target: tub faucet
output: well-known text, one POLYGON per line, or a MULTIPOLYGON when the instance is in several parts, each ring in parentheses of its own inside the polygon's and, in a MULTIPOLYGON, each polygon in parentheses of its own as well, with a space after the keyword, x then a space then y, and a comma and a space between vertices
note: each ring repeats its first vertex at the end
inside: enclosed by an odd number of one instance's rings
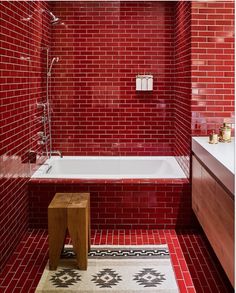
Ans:
POLYGON ((61 152, 59 151, 51 151, 50 153, 50 157, 52 155, 59 155, 62 159, 63 157, 63 156, 61 152))

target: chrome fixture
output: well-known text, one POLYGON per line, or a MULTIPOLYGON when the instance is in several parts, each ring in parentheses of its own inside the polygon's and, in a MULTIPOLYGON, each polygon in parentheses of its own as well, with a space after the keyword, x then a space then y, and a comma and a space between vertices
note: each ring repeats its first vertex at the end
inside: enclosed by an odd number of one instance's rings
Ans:
POLYGON ((38 144, 41 145, 45 145, 47 143, 49 136, 50 135, 45 135, 45 133, 40 131, 40 132, 37 133, 39 137, 38 144))
POLYGON ((51 24, 55 25, 53 24, 58 24, 60 22, 60 18, 56 17, 50 10, 49 13, 50 14, 52 18, 51 23, 51 24))
POLYGON ((49 157, 51 156, 52 144, 51 126, 51 110, 50 97, 50 93, 49 89, 51 73, 54 62, 58 62, 59 61, 59 57, 54 57, 51 61, 50 67, 49 64, 49 48, 47 48, 47 67, 46 90, 46 94, 47 112, 48 123, 49 141, 49 157))
POLYGON ((47 76, 50 77, 51 75, 52 65, 53 67, 54 62, 58 62, 59 61, 59 57, 54 57, 51 62, 49 69, 47 73, 47 76))
MULTIPOLYGON (((46 152, 39 152, 39 154, 38 152, 39 156, 47 156, 48 158, 48 153, 46 152)), ((43 162, 41 165, 44 164, 43 162)))
POLYGON ((44 112, 46 110, 47 104, 48 103, 36 103, 36 105, 38 109, 43 108, 44 112))
POLYGON ((44 132, 40 131, 41 132, 37 132, 37 133, 40 138, 44 136, 44 132))
POLYGON ((32 15, 29 16, 21 19, 24 21, 30 21, 32 19, 32 15))
POLYGON ((61 152, 59 151, 51 151, 50 153, 50 157, 52 155, 59 155, 62 159, 63 157, 63 156, 61 152))
MULTIPOLYGON (((43 132, 38 132, 39 140, 38 139, 38 144, 43 145, 45 145, 46 154, 48 158, 50 158, 52 154, 52 144, 51 125, 51 115, 50 94, 50 81, 51 73, 53 66, 54 63, 59 61, 59 57, 53 57, 50 63, 49 62, 49 48, 46 48, 47 56, 47 60, 46 65, 47 63, 46 80, 46 101, 44 102, 36 103, 37 109, 43 109, 42 117, 40 117, 40 119, 43 124, 43 132)), ((62 156, 60 152, 53 152, 55 154, 62 156)), ((49 11, 48 13, 51 15, 49 11)))
POLYGON ((47 56, 46 54, 47 58, 46 64, 47 64, 46 82, 46 94, 47 112, 48 123, 49 139, 49 152, 46 148, 47 156, 50 157, 50 153, 52 149, 52 143, 51 126, 51 115, 50 94, 49 87, 50 79, 50 75, 48 75, 49 69, 48 71, 49 65, 49 48, 47 48, 46 50, 47 56))
POLYGON ((37 110, 43 108, 43 112, 41 117, 37 117, 39 120, 43 125, 43 132, 38 132, 38 137, 39 135, 40 139, 38 142, 39 145, 45 145, 47 156, 48 158, 48 143, 47 145, 48 137, 50 140, 50 135, 49 133, 46 137, 47 131, 47 123, 49 119, 47 110, 48 106, 47 102, 38 102, 40 103, 36 103, 37 110))
POLYGON ((42 123, 46 123, 48 120, 49 119, 45 116, 43 116, 42 118, 41 116, 41 121, 42 123))
POLYGON ((22 18, 23 21, 27 21, 27 22, 33 19, 34 17, 34 13, 37 12, 43 13, 44 12, 48 13, 51 17, 51 21, 50 21, 52 25, 60 23, 60 18, 54 15, 51 11, 43 9, 37 10, 36 8, 31 16, 30 14, 28 17, 22 18))
POLYGON ((47 175, 52 168, 52 165, 51 165, 47 168, 46 173, 47 175))
POLYGON ((39 163, 39 165, 47 167, 46 172, 45 170, 46 175, 52 168, 52 165, 49 164, 44 162, 43 163, 39 163))
MULTIPOLYGON (((37 109, 39 109, 43 108, 43 116, 39 117, 36 118, 43 123, 47 122, 48 121, 47 112, 47 103, 36 103, 37 109)), ((44 125, 44 131, 46 134, 46 125, 44 125)))
POLYGON ((44 10, 42 11, 48 13, 51 17, 52 18, 50 22, 52 23, 50 24, 54 24, 52 25, 57 24, 60 22, 60 18, 54 15, 51 11, 47 10, 44 10))
POLYGON ((30 61, 31 60, 29 56, 25 57, 26 56, 22 56, 21 55, 20 60, 26 61, 30 61))

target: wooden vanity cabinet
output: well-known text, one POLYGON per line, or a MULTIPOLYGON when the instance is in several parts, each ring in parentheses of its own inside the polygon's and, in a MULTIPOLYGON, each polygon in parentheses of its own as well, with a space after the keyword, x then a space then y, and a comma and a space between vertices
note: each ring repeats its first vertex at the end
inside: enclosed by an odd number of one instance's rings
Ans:
POLYGON ((214 175, 210 174, 197 158, 193 155, 192 168, 192 207, 206 235, 214 250, 232 285, 234 286, 234 201, 232 195, 224 189, 222 185, 215 180, 214 175))

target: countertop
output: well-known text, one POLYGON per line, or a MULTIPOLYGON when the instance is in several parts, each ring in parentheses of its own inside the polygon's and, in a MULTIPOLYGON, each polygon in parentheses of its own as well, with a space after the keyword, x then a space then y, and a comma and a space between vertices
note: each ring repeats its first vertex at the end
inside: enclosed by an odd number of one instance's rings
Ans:
POLYGON ((235 163, 235 159, 234 154, 235 148, 234 139, 229 143, 224 143, 220 142, 217 144, 209 144, 209 137, 192 137, 192 149, 195 154, 209 169, 222 183, 233 195, 234 193, 234 185, 235 163))

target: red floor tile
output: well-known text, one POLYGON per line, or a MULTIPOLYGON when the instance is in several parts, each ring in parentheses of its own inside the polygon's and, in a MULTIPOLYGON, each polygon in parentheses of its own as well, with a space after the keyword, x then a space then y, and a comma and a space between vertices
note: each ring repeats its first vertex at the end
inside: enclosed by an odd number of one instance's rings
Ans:
MULTIPOLYGON (((200 232, 167 230, 96 230, 92 232, 92 244, 96 245, 103 244, 131 245, 154 244, 168 244, 172 262, 181 293, 188 292, 205 293, 212 292, 233 292, 231 286, 204 236, 200 232)), ((0 292, 20 292, 24 293, 33 292, 36 288, 48 259, 48 255, 47 232, 43 230, 32 230, 25 235, 0 275, 0 292)), ((71 243, 68 237, 66 242, 71 243)))
MULTIPOLYGON (((192 278, 193 284, 195 288, 197 293, 209 293, 213 293, 217 292, 228 293, 235 292, 231 285, 216 256, 213 251, 206 237, 202 231, 183 231, 176 231, 177 235, 181 249, 184 255, 185 260, 192 278)), ((185 277, 186 283, 188 277, 185 277)))

